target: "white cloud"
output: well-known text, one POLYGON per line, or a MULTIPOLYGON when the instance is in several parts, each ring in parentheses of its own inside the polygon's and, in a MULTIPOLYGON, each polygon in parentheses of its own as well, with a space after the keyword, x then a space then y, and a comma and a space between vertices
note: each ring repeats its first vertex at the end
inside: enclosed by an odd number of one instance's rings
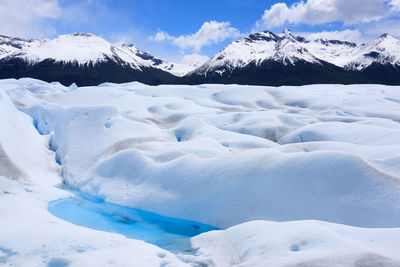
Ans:
POLYGON ((400 0, 391 0, 389 4, 390 7, 392 12, 400 12, 400 0))
POLYGON ((227 39, 240 37, 241 35, 240 31, 233 27, 231 27, 229 22, 225 22, 209 21, 210 22, 205 22, 197 32, 189 35, 182 35, 177 37, 169 35, 169 34, 163 31, 159 31, 155 36, 151 37, 152 40, 159 42, 168 42, 177 46, 182 50, 191 49, 196 52, 201 51, 202 47, 213 44, 218 44, 222 42, 227 39))
POLYGON ((0 34, 7 35, 25 37, 41 37, 46 36, 55 32, 55 29, 45 22, 50 19, 55 19, 59 17, 61 13, 61 9, 57 0, 1 0, 0 9, 0 34))
POLYGON ((163 31, 159 31, 153 38, 152 36, 152 39, 158 42, 167 41, 172 41, 176 38, 163 31))
POLYGON ((338 31, 324 31, 316 33, 299 33, 299 35, 306 37, 311 40, 324 39, 333 40, 337 40, 353 42, 358 42, 363 41, 363 37, 362 33, 358 30, 354 30, 346 29, 348 30, 338 31))
MULTIPOLYGON (((389 9, 387 5, 387 0, 308 0, 295 3, 288 7, 285 3, 279 3, 272 5, 270 9, 265 10, 262 19, 256 23, 256 27, 259 29, 267 27, 275 27, 280 26, 286 23, 293 24, 303 23, 311 25, 315 25, 333 22, 342 22, 347 25, 377 21, 389 16, 389 9)), ((391 0, 392 10, 397 7, 399 0, 391 0)))

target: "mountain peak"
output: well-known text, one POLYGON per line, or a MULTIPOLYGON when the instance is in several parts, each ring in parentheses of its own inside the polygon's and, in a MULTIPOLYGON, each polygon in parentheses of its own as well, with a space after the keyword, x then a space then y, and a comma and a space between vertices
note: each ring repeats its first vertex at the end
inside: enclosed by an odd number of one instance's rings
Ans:
POLYGON ((292 35, 292 32, 288 29, 284 29, 283 34, 288 35, 292 35))
POLYGON ((33 39, 25 39, 17 37, 12 37, 4 35, 0 35, 0 40, 6 40, 21 41, 30 41, 33 39))
POLYGON ((383 34, 378 38, 383 39, 390 37, 390 34, 386 33, 383 34))
POLYGON ((266 42, 272 41, 276 41, 280 38, 272 32, 267 30, 266 31, 254 33, 250 34, 249 36, 244 38, 245 40, 250 41, 268 41, 266 42))
POLYGON ((378 40, 377 38, 376 44, 384 44, 386 46, 398 46, 399 44, 399 40, 393 37, 392 35, 385 33, 380 36, 378 40))
POLYGON ((79 37, 77 36, 82 37, 101 37, 97 35, 92 33, 81 32, 77 32, 69 35, 72 35, 70 36, 79 37))
POLYGON ((260 34, 271 35, 275 35, 272 31, 266 30, 259 33, 262 33, 260 34))
POLYGON ((124 47, 135 48, 137 47, 133 44, 129 43, 122 43, 121 46, 124 47))
POLYGON ((109 42, 100 36, 95 34, 82 32, 79 32, 75 33, 60 35, 54 39, 48 41, 51 42, 57 40, 64 40, 62 41, 68 40, 75 43, 87 42, 91 43, 94 42, 109 43, 109 42))
POLYGON ((282 32, 283 33, 278 35, 285 40, 288 40, 294 42, 298 41, 301 42, 305 41, 305 39, 301 37, 297 37, 293 35, 291 31, 288 29, 286 29, 282 32))

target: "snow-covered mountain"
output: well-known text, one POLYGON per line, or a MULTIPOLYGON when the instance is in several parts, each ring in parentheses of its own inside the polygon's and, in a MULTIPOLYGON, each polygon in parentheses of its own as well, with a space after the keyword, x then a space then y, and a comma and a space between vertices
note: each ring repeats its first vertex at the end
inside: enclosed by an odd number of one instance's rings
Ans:
POLYGON ((296 85, 320 83, 341 83, 345 84, 362 83, 400 84, 400 41, 387 34, 383 34, 379 39, 362 44, 339 40, 315 39, 296 36, 286 29, 281 35, 266 31, 252 34, 230 44, 206 62, 202 58, 195 64, 170 63, 138 49, 132 44, 112 44, 99 36, 88 33, 78 33, 63 35, 51 40, 29 40, 0 36, 0 78, 11 78, 32 77, 50 82, 55 80, 67 85, 74 82, 80 85, 93 85, 105 82, 126 82, 137 81, 148 84, 172 84, 231 83, 265 85, 296 85))
POLYGON ((231 69, 244 67, 252 63, 259 66, 262 62, 271 60, 285 64, 289 64, 296 65, 296 62, 301 61, 318 64, 323 61, 351 70, 362 70, 374 63, 389 64, 400 66, 400 41, 385 33, 378 39, 368 43, 358 44, 345 41, 321 39, 313 40, 309 40, 303 37, 293 35, 287 28, 282 34, 277 34, 267 31, 252 34, 240 40, 233 42, 212 58, 202 66, 192 72, 195 73, 201 73, 206 71, 215 70, 222 66, 227 67, 231 69))
POLYGON ((101 81, 119 82, 138 81, 153 84, 173 81, 177 76, 181 76, 190 71, 190 67, 183 66, 164 61, 138 49, 133 44, 113 44, 94 34, 86 33, 74 33, 60 36, 51 40, 29 40, 0 36, 0 76, 4 78, 13 77, 17 78, 26 76, 40 78, 48 81, 55 80, 67 83, 78 81, 81 85, 103 82, 101 81), (83 71, 93 78, 77 77, 77 73, 83 71), (43 70, 50 71, 48 75, 43 77, 43 70), (183 69, 188 71, 183 73, 183 69), (58 76, 53 74, 57 72, 58 76), (65 79, 66 75, 70 77, 65 79))
POLYGON ((357 51, 358 45, 355 43, 344 41, 323 39, 311 40, 303 39, 302 46, 313 54, 321 60, 328 62, 335 65, 339 67, 344 67, 348 63, 350 58, 355 54, 355 51, 357 51))
POLYGON ((188 76, 212 82, 226 82, 233 79, 234 82, 259 84, 322 83, 332 82, 339 83, 363 83, 367 82, 400 83, 399 75, 381 78, 381 73, 387 70, 400 72, 400 41, 387 34, 382 35, 379 39, 363 44, 358 44, 345 41, 321 39, 314 40, 294 35, 288 30, 280 34, 275 34, 269 31, 254 33, 230 44, 203 65, 191 72, 188 76), (371 66, 374 70, 371 74, 371 66))
POLYGON ((85 33, 74 33, 76 34, 62 35, 52 40, 46 41, 38 45, 26 46, 12 56, 16 58, 21 58, 33 64, 49 59, 56 61, 54 62, 71 63, 76 63, 79 65, 95 64, 111 60, 130 67, 134 69, 141 69, 141 67, 151 67, 159 63, 152 57, 145 57, 141 56, 141 52, 133 46, 121 45, 123 46, 117 46, 110 43, 97 35, 85 33))
POLYGON ((212 58, 206 63, 204 65, 193 71, 193 73, 203 73, 216 72, 220 74, 236 68, 242 68, 252 63, 257 66, 260 66, 265 60, 271 60, 285 64, 293 64, 301 60, 312 63, 319 63, 319 60, 316 58, 301 45, 302 38, 299 40, 295 37, 286 29, 283 34, 277 35, 269 31, 252 34, 240 40, 233 42, 212 58))
POLYGON ((396 39, 388 34, 383 34, 380 38, 369 43, 360 45, 355 48, 353 56, 349 58, 344 67, 348 69, 357 70, 362 70, 367 68, 373 64, 381 64, 383 65, 388 64, 396 67, 400 67, 400 40, 396 39))
POLYGON ((400 41, 387 34, 383 34, 381 37, 368 43, 358 44, 349 42, 334 40, 323 40, 321 39, 312 41, 304 42, 303 46, 314 55, 320 59, 331 63, 349 70, 358 71, 362 71, 374 64, 379 64, 384 65, 388 64, 396 67, 400 67, 400 41))
POLYGON ((113 44, 109 42, 97 35, 88 33, 75 33, 73 34, 61 35, 55 39, 49 40, 26 40, 18 38, 14 38, 5 36, 0 36, 0 54, 1 58, 7 57, 20 58, 34 64, 50 59, 57 62, 68 63, 76 63, 80 65, 94 64, 111 60, 119 63, 123 65, 127 65, 135 69, 140 69, 143 67, 154 67, 174 73, 175 69, 171 65, 172 63, 166 62, 138 49, 132 44, 113 44))

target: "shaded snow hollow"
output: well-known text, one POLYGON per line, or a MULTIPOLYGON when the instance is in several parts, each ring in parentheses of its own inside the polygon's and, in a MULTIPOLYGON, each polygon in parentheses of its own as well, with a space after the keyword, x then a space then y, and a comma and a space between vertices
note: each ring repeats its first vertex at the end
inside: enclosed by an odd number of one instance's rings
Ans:
POLYGON ((11 167, 0 172, 0 228, 6 230, 0 234, 0 263, 9 262, 24 265, 29 257, 32 264, 50 263, 52 259, 77 266, 87 263, 124 266, 194 265, 229 266, 288 266, 399 266, 400 232, 400 224, 400 88, 375 85, 318 85, 298 87, 270 87, 209 85, 201 86, 148 86, 137 83, 101 85, 97 87, 65 87, 57 83, 47 83, 31 79, 1 80, 0 116, 4 125, 0 130, 0 163, 11 167), (61 181, 58 171, 71 186, 110 202, 177 218, 196 221, 222 228, 234 226, 226 230, 208 232, 192 238, 193 255, 178 256, 146 243, 117 235, 80 227, 56 218, 46 210, 48 202, 71 194, 53 187, 61 181), (28 215, 36 231, 32 233, 26 226, 28 215), (388 228, 384 229, 368 229, 359 227, 388 228), (26 236, 32 236, 26 246, 26 236))

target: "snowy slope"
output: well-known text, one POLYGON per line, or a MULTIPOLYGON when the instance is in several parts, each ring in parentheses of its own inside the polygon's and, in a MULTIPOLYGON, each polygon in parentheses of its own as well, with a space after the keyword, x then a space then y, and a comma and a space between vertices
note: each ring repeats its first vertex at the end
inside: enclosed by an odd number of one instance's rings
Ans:
POLYGON ((18 111, 7 95, 4 91, 0 91, 0 119, 4 124, 0 131, 0 150, 2 161, 0 171, 0 175, 5 175, 16 179, 26 177, 40 177, 44 180, 46 179, 46 175, 51 169, 55 169, 53 164, 49 164, 48 159, 52 156, 50 152, 46 147, 48 142, 45 138, 40 138, 36 130, 32 126, 32 118, 18 111), (29 151, 34 151, 34 153, 29 153, 29 151))
POLYGON ((6 36, 1 36, 0 34, 0 59, 1 59, 10 55, 14 53, 18 53, 21 49, 27 47, 40 45, 42 43, 46 41, 44 40, 28 40, 17 38, 10 37, 6 36))
POLYGON ((363 44, 358 47, 353 56, 349 58, 345 66, 348 69, 361 70, 366 68, 370 66, 371 64, 376 63, 384 65, 389 64, 395 66, 400 66, 400 41, 391 36, 387 34, 383 34, 380 38, 369 43, 363 44))
POLYGON ((309 42, 305 44, 308 50, 322 60, 329 62, 349 70, 356 70, 361 71, 372 65, 373 63, 382 65, 389 64, 395 66, 400 66, 400 41, 387 34, 383 34, 381 37, 368 43, 359 44, 334 40, 314 40, 313 42, 309 42))
POLYGON ((347 42, 345 41, 321 39, 311 40, 301 43, 305 48, 318 58, 322 60, 333 64, 340 67, 344 67, 349 63, 349 59, 353 57, 358 49, 358 45, 355 43, 347 42))
POLYGON ((161 65, 158 66, 161 68, 161 69, 169 72, 176 76, 181 77, 182 77, 194 70, 204 63, 205 62, 197 63, 188 64, 178 63, 174 63, 163 61, 161 65))
POLYGON ((99 61, 106 60, 106 57, 113 58, 117 56, 117 51, 112 51, 116 49, 103 39, 95 35, 89 34, 74 34, 70 35, 62 35, 52 40, 47 41, 41 45, 22 49, 17 56, 25 59, 32 64, 42 61, 46 59, 51 59, 58 62, 72 63, 75 62, 81 65, 82 64, 95 63, 99 61))

